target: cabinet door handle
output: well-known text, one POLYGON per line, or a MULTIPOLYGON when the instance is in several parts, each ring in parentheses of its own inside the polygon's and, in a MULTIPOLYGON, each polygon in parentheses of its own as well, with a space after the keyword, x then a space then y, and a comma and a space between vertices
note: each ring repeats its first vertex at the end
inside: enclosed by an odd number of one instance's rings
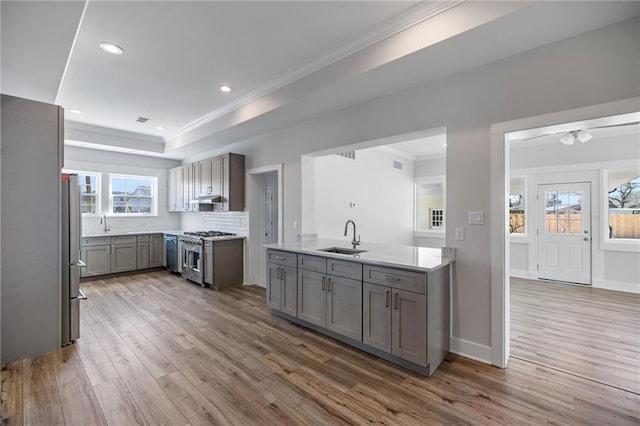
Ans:
POLYGON ((284 261, 285 259, 285 257, 281 256, 274 256, 275 259, 278 260, 284 261))
POLYGON ((327 281, 328 282, 327 287, 327 291, 330 292, 331 292, 332 283, 332 279, 330 278, 328 278, 327 281))
POLYGON ((326 287, 325 288, 326 277, 322 277, 322 291, 325 291, 326 287))
POLYGON ((389 307, 390 305, 390 290, 386 290, 385 295, 385 307, 389 307))
POLYGON ((115 254, 115 245, 112 245, 111 248, 111 253, 114 254, 115 254))
POLYGON ((398 292, 395 292, 394 295, 394 309, 397 310, 399 309, 399 296, 398 292))
POLYGON ((276 274, 277 279, 281 279, 281 268, 279 267, 277 267, 277 276, 276 274))
POLYGON ((383 275, 383 279, 387 280, 388 281, 399 281, 402 280, 398 277, 391 276, 387 275, 383 275))
POLYGON ((286 270, 283 268, 281 268, 281 278, 282 280, 286 280, 286 270))
POLYGON ((107 254, 110 254, 111 246, 107 246, 106 249, 107 254))

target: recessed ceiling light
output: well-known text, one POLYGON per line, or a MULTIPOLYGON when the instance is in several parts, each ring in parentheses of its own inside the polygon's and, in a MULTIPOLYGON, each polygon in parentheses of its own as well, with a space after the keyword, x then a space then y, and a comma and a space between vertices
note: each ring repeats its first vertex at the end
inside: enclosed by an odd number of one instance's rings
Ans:
POLYGON ((165 127, 161 126, 157 126, 156 129, 162 131, 166 129, 165 127))
POLYGON ((101 42, 99 45, 101 49, 108 53, 116 55, 120 55, 124 53, 124 52, 123 48, 113 43, 109 42, 101 42))
POLYGON ((221 91, 227 93, 232 91, 233 90, 232 87, 231 87, 227 85, 221 85, 220 88, 221 91))
POLYGON ((82 111, 81 111, 77 109, 68 109, 65 111, 67 111, 74 114, 82 114, 82 111))
POLYGON ((446 142, 445 144, 442 144, 442 147, 447 147, 447 146, 446 142))

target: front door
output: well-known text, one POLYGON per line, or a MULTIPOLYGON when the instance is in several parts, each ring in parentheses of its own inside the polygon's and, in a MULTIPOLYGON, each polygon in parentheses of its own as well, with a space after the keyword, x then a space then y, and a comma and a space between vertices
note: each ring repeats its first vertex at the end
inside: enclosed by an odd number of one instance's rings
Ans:
POLYGON ((538 278, 544 279, 591 285, 591 222, 590 183, 586 182, 560 184, 546 184, 538 186, 539 225, 538 232, 538 278))

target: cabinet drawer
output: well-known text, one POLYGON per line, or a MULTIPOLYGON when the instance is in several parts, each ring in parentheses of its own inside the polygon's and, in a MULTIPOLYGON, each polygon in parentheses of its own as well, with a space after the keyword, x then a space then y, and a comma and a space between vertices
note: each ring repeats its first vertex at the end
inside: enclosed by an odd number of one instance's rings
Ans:
POLYGON ((123 236, 111 237, 111 244, 126 244, 137 243, 137 238, 139 238, 135 235, 131 235, 129 236, 123 236))
POLYGON ((81 239, 81 246, 88 246, 105 245, 109 245, 110 243, 110 239, 109 235, 104 237, 86 237, 81 239))
POLYGON ((332 259, 327 259, 327 274, 358 280, 362 280, 363 273, 362 272, 363 269, 362 264, 354 262, 344 261, 332 259))
POLYGON ((148 242, 150 238, 150 236, 148 235, 138 235, 137 238, 137 240, 139 243, 143 242, 148 242))
POLYGON ((308 255, 299 254, 298 257, 298 267, 302 269, 323 273, 327 273, 327 259, 323 257, 308 255))
POLYGON ((294 253, 270 249, 267 252, 267 261, 270 262, 282 265, 294 267, 294 269, 297 265, 297 255, 294 253))
POLYGON ((377 267, 364 265, 364 281, 376 284, 380 284, 417 293, 426 294, 426 284, 427 282, 426 273, 421 273, 392 268, 377 267))

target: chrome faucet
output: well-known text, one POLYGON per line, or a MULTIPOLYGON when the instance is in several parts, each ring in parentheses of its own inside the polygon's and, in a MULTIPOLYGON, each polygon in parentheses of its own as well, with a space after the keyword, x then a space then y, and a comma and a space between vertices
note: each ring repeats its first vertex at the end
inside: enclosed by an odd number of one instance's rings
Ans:
POLYGON ((353 226, 353 239, 351 243, 352 243, 354 249, 356 249, 356 246, 360 244, 360 238, 359 234, 357 240, 356 237, 356 225, 354 221, 352 220, 348 220, 345 224, 344 236, 347 236, 348 226, 350 222, 353 226))
POLYGON ((100 220, 100 224, 104 224, 103 230, 106 234, 109 230, 110 232, 110 226, 107 225, 107 216, 105 215, 103 215, 100 220))

